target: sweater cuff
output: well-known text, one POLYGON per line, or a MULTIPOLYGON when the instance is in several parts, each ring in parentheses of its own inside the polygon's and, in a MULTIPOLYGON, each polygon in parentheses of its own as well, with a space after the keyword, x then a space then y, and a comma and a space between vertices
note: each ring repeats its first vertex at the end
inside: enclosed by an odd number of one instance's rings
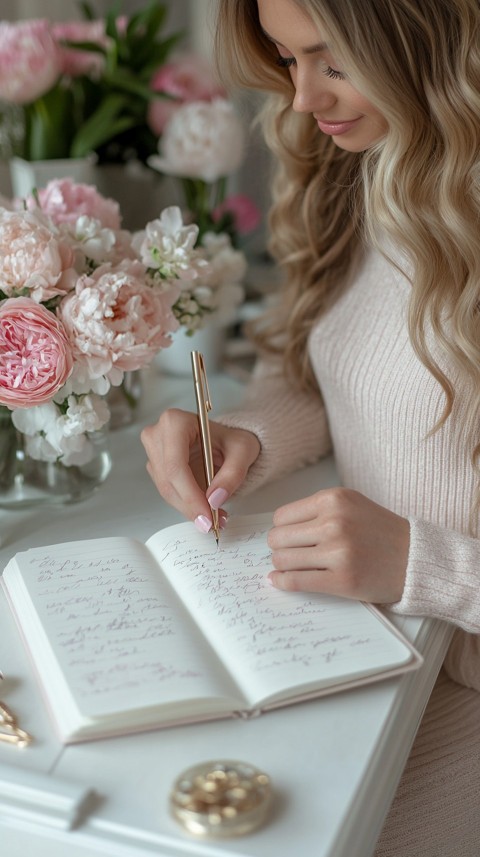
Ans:
POLYGON ((410 543, 405 585, 401 600, 389 606, 392 611, 400 614, 433 617, 452 622, 470 632, 480 633, 480 542, 476 539, 431 523, 415 518, 408 518, 410 525, 410 543))

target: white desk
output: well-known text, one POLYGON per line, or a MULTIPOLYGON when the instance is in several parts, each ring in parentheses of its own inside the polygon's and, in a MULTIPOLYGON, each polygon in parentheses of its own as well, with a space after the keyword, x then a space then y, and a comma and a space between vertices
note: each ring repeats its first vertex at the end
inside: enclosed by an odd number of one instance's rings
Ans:
MULTIPOLYGON (((443 622, 401 618, 397 623, 426 658, 423 668, 398 679, 279 710, 249 721, 224 721, 170 729, 62 748, 55 738, 14 623, 2 596, 0 603, 0 665, 6 676, 0 695, 18 715, 22 726, 35 736, 35 743, 23 751, 0 744, 0 857, 93 857, 97 855, 176 857, 287 857, 300 851, 304 857, 370 857, 397 784, 421 716, 452 632, 443 622), (167 798, 171 784, 181 770, 200 761, 222 757, 249 761, 269 772, 277 795, 269 823, 259 831, 237 839, 218 842, 199 841, 185 836, 167 813, 167 798)), ((139 424, 154 422, 160 409, 172 405, 194 409, 192 381, 169 378, 152 369, 148 378, 149 388, 138 424, 112 434, 114 468, 108 480, 91 499, 70 507, 0 513, 0 570, 12 554, 27 547, 86 537, 128 534, 143 540, 157 530, 180 519, 159 497, 145 470, 145 456, 139 438, 139 424)), ((280 504, 336 482, 334 466, 330 460, 269 486, 233 506, 237 512, 267 511, 280 504)), ((236 402, 242 394, 240 384, 219 375, 210 379, 217 411, 236 402)))

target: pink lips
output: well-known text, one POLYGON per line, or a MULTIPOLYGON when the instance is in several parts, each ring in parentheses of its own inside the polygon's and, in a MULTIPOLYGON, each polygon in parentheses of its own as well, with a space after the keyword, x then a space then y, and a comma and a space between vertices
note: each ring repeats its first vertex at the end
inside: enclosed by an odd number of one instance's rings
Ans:
POLYGON ((334 136, 346 133, 354 127, 359 120, 360 117, 356 119, 347 121, 341 121, 331 122, 319 119, 318 117, 315 117, 319 128, 323 132, 334 136))

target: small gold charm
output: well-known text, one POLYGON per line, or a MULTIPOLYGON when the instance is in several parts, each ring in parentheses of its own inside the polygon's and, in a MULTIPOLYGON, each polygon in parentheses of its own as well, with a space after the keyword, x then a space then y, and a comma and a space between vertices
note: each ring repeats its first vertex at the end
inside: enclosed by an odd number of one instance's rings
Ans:
POLYGON ((11 744, 21 748, 28 746, 32 740, 32 736, 20 728, 16 717, 8 706, 4 703, 0 701, 0 742, 11 744))

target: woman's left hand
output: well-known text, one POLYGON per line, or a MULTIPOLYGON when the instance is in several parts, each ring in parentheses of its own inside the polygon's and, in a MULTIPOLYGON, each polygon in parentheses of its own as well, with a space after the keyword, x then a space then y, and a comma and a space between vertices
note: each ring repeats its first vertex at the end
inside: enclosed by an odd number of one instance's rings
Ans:
POLYGON ((320 592, 376 603, 393 603, 401 598, 405 582, 410 536, 409 522, 404 518, 375 503, 356 491, 342 488, 334 488, 320 491, 311 496, 281 507, 274 513, 273 526, 269 533, 268 543, 272 551, 272 562, 275 570, 269 573, 271 584, 282 590, 320 592))

